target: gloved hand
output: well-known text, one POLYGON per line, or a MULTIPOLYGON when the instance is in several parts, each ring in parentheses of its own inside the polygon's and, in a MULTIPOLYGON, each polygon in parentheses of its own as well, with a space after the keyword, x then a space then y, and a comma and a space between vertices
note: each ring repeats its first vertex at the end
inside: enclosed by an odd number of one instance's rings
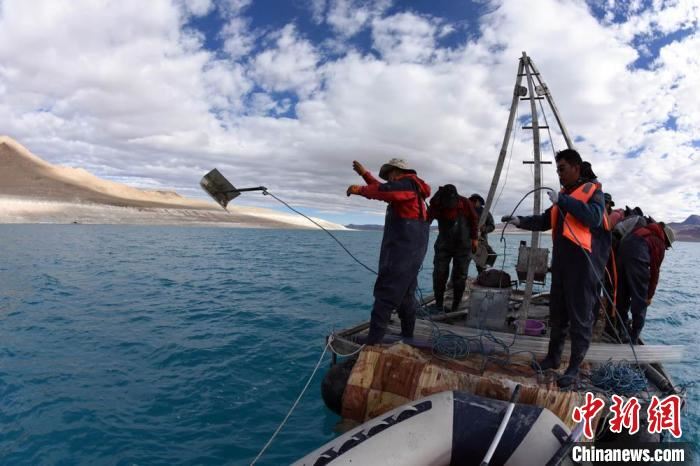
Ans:
POLYGON ((501 219, 502 222, 510 223, 517 227, 520 225, 520 219, 516 216, 511 216, 507 215, 509 216, 503 216, 501 219))
POLYGON ((367 171, 361 163, 357 161, 353 161, 353 169, 358 175, 363 176, 367 171))
POLYGON ((358 195, 361 193, 361 186, 357 185, 350 185, 347 189, 346 193, 348 197, 353 194, 358 195))
POLYGON ((553 204, 557 204, 559 196, 559 193, 555 191, 551 190, 549 190, 548 189, 547 194, 550 200, 553 204))
POLYGON ((472 239, 471 242, 471 250, 472 254, 475 254, 477 252, 478 246, 478 240, 476 239, 472 239))

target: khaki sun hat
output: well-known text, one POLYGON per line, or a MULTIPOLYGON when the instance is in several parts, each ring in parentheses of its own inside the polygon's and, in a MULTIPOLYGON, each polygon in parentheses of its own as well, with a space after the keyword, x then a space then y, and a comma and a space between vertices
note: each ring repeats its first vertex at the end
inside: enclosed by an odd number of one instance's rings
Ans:
POLYGON ((381 166, 379 173, 379 177, 385 180, 388 180, 388 173, 392 168, 396 168, 408 173, 416 174, 416 171, 408 167, 408 165, 404 159, 392 158, 386 163, 381 166))

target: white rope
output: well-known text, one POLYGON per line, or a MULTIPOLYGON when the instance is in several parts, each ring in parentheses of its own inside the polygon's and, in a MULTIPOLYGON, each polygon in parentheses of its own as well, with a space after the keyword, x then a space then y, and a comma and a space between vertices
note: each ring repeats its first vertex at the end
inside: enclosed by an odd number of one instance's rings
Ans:
POLYGON ((322 362, 330 343, 330 342, 326 344, 322 353, 311 375, 289 411, 281 423, 268 441, 258 454, 249 465, 252 466, 258 461, 285 424, 308 388, 315 374, 319 368, 322 362))
POLYGON ((338 352, 332 346, 332 341, 334 340, 334 336, 332 333, 329 337, 328 342, 328 347, 330 348, 331 352, 338 356, 342 357, 346 357, 353 356, 359 353, 365 346, 364 344, 362 345, 356 350, 352 352, 347 354, 343 354, 338 352))

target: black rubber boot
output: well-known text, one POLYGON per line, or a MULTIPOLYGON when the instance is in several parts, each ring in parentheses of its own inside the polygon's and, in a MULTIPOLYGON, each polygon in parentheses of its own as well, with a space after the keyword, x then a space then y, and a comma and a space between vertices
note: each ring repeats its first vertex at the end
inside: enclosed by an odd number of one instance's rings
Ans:
POLYGON ((578 379, 579 372, 581 363, 583 362, 583 356, 576 354, 572 354, 571 359, 570 357, 569 365, 564 373, 557 381, 557 385, 561 388, 568 388, 575 384, 578 379))
POLYGON ((458 311, 461 303, 464 292, 464 287, 462 287, 460 291, 460 289, 454 289, 453 299, 452 304, 451 311, 454 312, 458 311))
POLYGON ((579 365, 572 366, 570 365, 564 373, 558 378, 557 383, 558 387, 565 389, 570 387, 575 384, 578 379, 579 371, 579 365))
POLYGON ((639 336, 641 332, 641 329, 632 328, 629 339, 631 344, 636 345, 640 344, 639 343, 639 336))
POLYGON ((401 335, 405 338, 413 338, 415 326, 415 317, 412 319, 407 318, 405 319, 401 319, 401 335))
POLYGON ((381 344, 386 333, 386 329, 381 327, 377 325, 372 322, 370 322, 368 334, 366 341, 366 345, 376 345, 381 344))
POLYGON ((437 312, 442 312, 444 307, 443 300, 444 300, 444 296, 445 295, 436 293, 435 296, 435 301, 434 305, 437 312))
POLYGON ((543 371, 552 369, 557 370, 560 366, 561 354, 562 354, 565 341, 563 336, 560 330, 552 329, 549 342, 547 355, 538 365, 534 364, 532 365, 533 369, 543 371))
POLYGON ((550 357, 548 354, 544 359, 539 362, 539 367, 533 365, 536 370, 538 369, 542 371, 553 369, 555 370, 560 367, 560 359, 558 358, 550 357))

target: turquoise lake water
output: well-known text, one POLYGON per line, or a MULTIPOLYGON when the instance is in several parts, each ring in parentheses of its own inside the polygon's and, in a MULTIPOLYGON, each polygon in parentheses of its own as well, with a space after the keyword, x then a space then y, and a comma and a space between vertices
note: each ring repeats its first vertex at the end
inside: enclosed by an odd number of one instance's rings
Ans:
MULTIPOLYGON (((332 330, 347 327, 369 318, 374 276, 355 263, 322 231, 74 225, 0 225, 0 464, 23 465, 63 464, 106 465, 244 464, 252 460, 282 420, 310 374, 323 349, 325 336, 332 330)), ((648 342, 688 345, 688 360, 667 367, 678 383, 687 384, 699 378, 700 358, 695 348, 700 330, 700 243, 677 243, 664 262, 659 286, 643 334, 648 342)), ((287 424, 258 464, 288 464, 334 437, 338 417, 325 408, 320 396, 320 372, 287 424)), ((382 232, 337 232, 338 237, 355 255, 375 269, 382 232)), ((700 444, 700 387, 690 387, 688 409, 682 416, 683 441, 700 444)), ((512 271, 518 241, 530 236, 507 236, 506 270, 512 271)), ((425 293, 431 292, 432 251, 431 247, 419 282, 425 293)), ((501 254, 497 235, 491 235, 491 245, 501 254)))

